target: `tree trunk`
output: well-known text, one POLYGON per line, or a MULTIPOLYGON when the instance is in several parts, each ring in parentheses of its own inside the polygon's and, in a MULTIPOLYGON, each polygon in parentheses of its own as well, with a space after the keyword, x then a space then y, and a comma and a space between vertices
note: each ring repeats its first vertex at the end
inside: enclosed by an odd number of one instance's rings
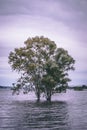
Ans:
POLYGON ((38 87, 36 94, 37 98, 37 102, 40 102, 40 89, 38 87))
POLYGON ((37 102, 40 102, 40 94, 38 92, 37 97, 37 102))
POLYGON ((51 102, 51 91, 48 91, 47 93, 47 97, 46 98, 47 102, 51 102))

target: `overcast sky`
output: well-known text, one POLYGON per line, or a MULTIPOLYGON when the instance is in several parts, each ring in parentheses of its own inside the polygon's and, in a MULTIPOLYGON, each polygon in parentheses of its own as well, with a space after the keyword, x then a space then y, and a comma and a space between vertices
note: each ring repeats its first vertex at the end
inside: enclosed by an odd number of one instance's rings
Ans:
POLYGON ((29 37, 35 36, 37 35, 39 36, 44 35, 44 36, 49 38, 52 40, 54 40, 58 47, 63 47, 63 48, 68 50, 69 54, 76 60, 75 68, 77 69, 75 71, 70 73, 70 77, 72 80, 70 84, 73 85, 78 85, 87 84, 87 32, 87 0, 0 0, 0 85, 12 85, 12 83, 16 81, 18 75, 14 72, 12 71, 10 66, 8 63, 8 56, 10 52, 11 51, 16 47, 24 46, 23 45, 24 41, 29 37))

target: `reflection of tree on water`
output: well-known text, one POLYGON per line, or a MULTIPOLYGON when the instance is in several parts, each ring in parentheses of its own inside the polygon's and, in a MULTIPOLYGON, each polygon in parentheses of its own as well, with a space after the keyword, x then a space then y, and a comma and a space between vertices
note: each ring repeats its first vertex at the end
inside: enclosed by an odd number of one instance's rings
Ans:
MULTIPOLYGON (((37 103, 31 103, 29 104, 27 103, 24 108, 25 110, 22 111, 23 115, 22 116, 21 122, 19 124, 21 123, 21 127, 29 128, 34 130, 34 129, 38 128, 38 130, 42 128, 44 128, 48 129, 53 128, 53 130, 58 129, 56 128, 61 128, 61 130, 67 130, 68 124, 69 126, 68 121, 68 116, 67 103, 65 102, 54 102, 50 104, 45 103, 47 102, 42 102, 44 103, 41 103, 37 105, 37 103), (26 112, 23 111, 27 110, 26 111, 26 112)), ((24 103, 23 104, 24 106, 24 103)))
POLYGON ((51 130, 49 129, 56 130, 54 129, 59 130, 57 129, 63 130, 67 130, 68 128, 68 111, 67 107, 68 107, 66 102, 53 102, 48 104, 47 102, 42 102, 38 103, 30 101, 12 101, 12 99, 9 103, 7 100, 4 106, 3 104, 4 112, 6 116, 1 119, 3 121, 0 127, 3 130, 5 127, 8 130, 43 130, 51 130))

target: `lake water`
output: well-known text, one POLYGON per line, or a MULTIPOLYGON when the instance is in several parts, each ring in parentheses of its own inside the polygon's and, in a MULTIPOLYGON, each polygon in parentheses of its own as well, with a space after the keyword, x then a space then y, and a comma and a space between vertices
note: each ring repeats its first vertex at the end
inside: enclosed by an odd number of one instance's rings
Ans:
POLYGON ((22 94, 17 96, 12 96, 11 91, 8 89, 0 89, 0 130, 87 130, 87 91, 78 91, 68 90, 66 93, 62 94, 56 94, 52 99, 52 103, 50 104, 48 104, 43 100, 42 99, 40 103, 36 103, 36 99, 34 95, 32 94, 29 95, 31 96, 25 95, 23 96, 22 94))

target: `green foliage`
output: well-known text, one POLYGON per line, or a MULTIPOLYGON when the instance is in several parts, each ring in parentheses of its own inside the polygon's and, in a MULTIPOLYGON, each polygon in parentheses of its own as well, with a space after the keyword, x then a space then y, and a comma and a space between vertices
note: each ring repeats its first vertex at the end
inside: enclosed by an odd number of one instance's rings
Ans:
POLYGON ((68 82, 71 80, 68 77, 68 71, 70 70, 74 70, 74 66, 75 60, 69 55, 67 51, 62 48, 57 48, 57 47, 54 41, 52 41, 49 39, 42 36, 41 37, 35 36, 37 37, 29 38, 23 43, 25 44, 24 47, 14 49, 14 52, 11 52, 9 55, 9 64, 11 65, 12 69, 16 71, 21 73, 21 78, 19 78, 17 82, 14 86, 14 92, 20 92, 20 90, 23 90, 24 93, 27 93, 34 90, 38 100, 40 100, 40 94, 43 93, 45 94, 47 100, 51 101, 51 96, 56 92, 61 92, 65 91, 68 86, 68 82))

